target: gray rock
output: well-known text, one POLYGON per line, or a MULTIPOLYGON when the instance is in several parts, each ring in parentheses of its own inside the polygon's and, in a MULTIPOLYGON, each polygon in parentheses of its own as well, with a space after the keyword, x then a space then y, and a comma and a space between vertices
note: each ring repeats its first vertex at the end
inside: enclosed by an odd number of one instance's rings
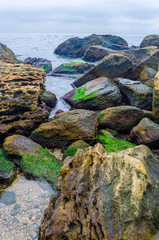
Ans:
POLYGON ((51 61, 43 58, 33 58, 29 57, 25 59, 23 63, 25 64, 29 64, 34 65, 32 66, 39 68, 43 68, 47 74, 48 73, 52 70, 52 65, 51 61))
POLYGON ((1 197, 0 201, 6 205, 10 205, 16 203, 16 196, 14 192, 7 191, 3 193, 1 197))

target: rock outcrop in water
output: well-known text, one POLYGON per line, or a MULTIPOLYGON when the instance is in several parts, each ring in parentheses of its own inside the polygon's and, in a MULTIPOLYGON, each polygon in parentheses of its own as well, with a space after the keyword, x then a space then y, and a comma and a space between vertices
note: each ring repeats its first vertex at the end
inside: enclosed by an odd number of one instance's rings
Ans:
POLYGON ((158 220, 159 216, 159 200, 158 202, 159 190, 158 186, 159 178, 159 162, 148 148, 142 145, 116 153, 109 153, 105 151, 101 144, 97 144, 94 148, 90 147, 85 150, 79 150, 73 158, 69 157, 65 160, 64 164, 60 172, 61 176, 58 181, 57 187, 58 191, 57 195, 52 196, 49 206, 46 210, 40 226, 39 235, 39 240, 61 240, 65 239, 70 240, 132 240, 136 239, 149 240, 158 232, 159 226, 158 220))
POLYGON ((44 86, 45 78, 45 74, 44 70, 41 70, 28 65, 20 64, 12 64, 0 62, 0 81, 1 79, 0 88, 0 135, 6 135, 9 133, 14 133, 29 134, 35 127, 39 123, 45 120, 49 115, 48 111, 46 111, 45 106, 40 102, 40 98, 42 94, 45 90, 45 84, 44 86))
POLYGON ((159 49, 159 35, 154 35, 156 34, 152 35, 149 35, 145 37, 142 41, 140 45, 140 48, 151 46, 157 46, 159 49))
POLYGON ((0 61, 11 63, 18 63, 18 61, 15 55, 12 50, 8 48, 5 44, 0 43, 0 61))
POLYGON ((52 65, 51 61, 43 58, 33 58, 29 57, 25 59, 23 63, 26 64, 30 64, 35 67, 44 69, 46 73, 49 73, 52 69, 52 65))

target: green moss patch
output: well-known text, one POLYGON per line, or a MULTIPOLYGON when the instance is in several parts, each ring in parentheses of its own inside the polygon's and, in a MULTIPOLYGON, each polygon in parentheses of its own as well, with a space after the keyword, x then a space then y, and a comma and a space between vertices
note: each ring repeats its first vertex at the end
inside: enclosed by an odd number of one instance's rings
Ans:
POLYGON ((22 154, 22 158, 20 164, 22 171, 30 175, 37 177, 41 180, 45 179, 46 180, 51 183, 54 188, 56 185, 60 170, 62 166, 62 163, 58 162, 56 158, 53 156, 46 150, 42 148, 41 151, 39 151, 33 155, 29 154, 22 154))
POLYGON ((70 66, 74 63, 70 64, 71 63, 67 64, 63 64, 61 68, 62 71, 75 72, 78 70, 74 67, 72 67, 70 66))
POLYGON ((47 66, 43 66, 43 69, 46 71, 50 69, 50 67, 46 65, 47 66))
POLYGON ((6 177, 7 178, 13 175, 14 173, 15 175, 15 166, 11 161, 7 160, 7 159, 4 154, 2 150, 0 148, 0 176, 4 177, 4 178, 6 177))
POLYGON ((90 99, 94 97, 97 93, 95 92, 93 92, 89 94, 85 95, 87 90, 87 88, 85 87, 80 87, 75 89, 75 93, 72 99, 74 101, 82 101, 90 99))
POLYGON ((121 151, 126 149, 135 147, 135 145, 125 140, 121 140, 114 137, 111 134, 104 130, 101 130, 98 135, 97 138, 103 145, 106 151, 111 152, 116 152, 121 151))
POLYGON ((90 145, 85 142, 81 140, 77 141, 73 143, 66 149, 64 153, 64 157, 70 156, 73 157, 76 153, 78 149, 82 149, 84 150, 90 146, 90 145))

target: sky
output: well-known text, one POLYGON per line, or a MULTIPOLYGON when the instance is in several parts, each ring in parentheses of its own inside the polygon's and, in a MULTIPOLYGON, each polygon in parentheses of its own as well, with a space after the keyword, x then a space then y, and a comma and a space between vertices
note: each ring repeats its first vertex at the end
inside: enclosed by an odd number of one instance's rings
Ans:
POLYGON ((51 33, 102 33, 106 34, 109 33, 116 34, 114 33, 147 34, 159 34, 159 0, 87 0, 0 0, 0 32, 3 33, 51 33))

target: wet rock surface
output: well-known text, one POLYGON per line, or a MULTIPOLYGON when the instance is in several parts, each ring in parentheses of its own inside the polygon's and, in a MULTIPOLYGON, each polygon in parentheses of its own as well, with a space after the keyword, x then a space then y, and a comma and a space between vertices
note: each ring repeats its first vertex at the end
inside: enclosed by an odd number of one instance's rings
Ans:
POLYGON ((49 73, 52 69, 52 65, 51 61, 43 58, 33 58, 29 57, 27 58, 22 62, 25 64, 30 64, 35 67, 44 69, 46 73, 49 73))

